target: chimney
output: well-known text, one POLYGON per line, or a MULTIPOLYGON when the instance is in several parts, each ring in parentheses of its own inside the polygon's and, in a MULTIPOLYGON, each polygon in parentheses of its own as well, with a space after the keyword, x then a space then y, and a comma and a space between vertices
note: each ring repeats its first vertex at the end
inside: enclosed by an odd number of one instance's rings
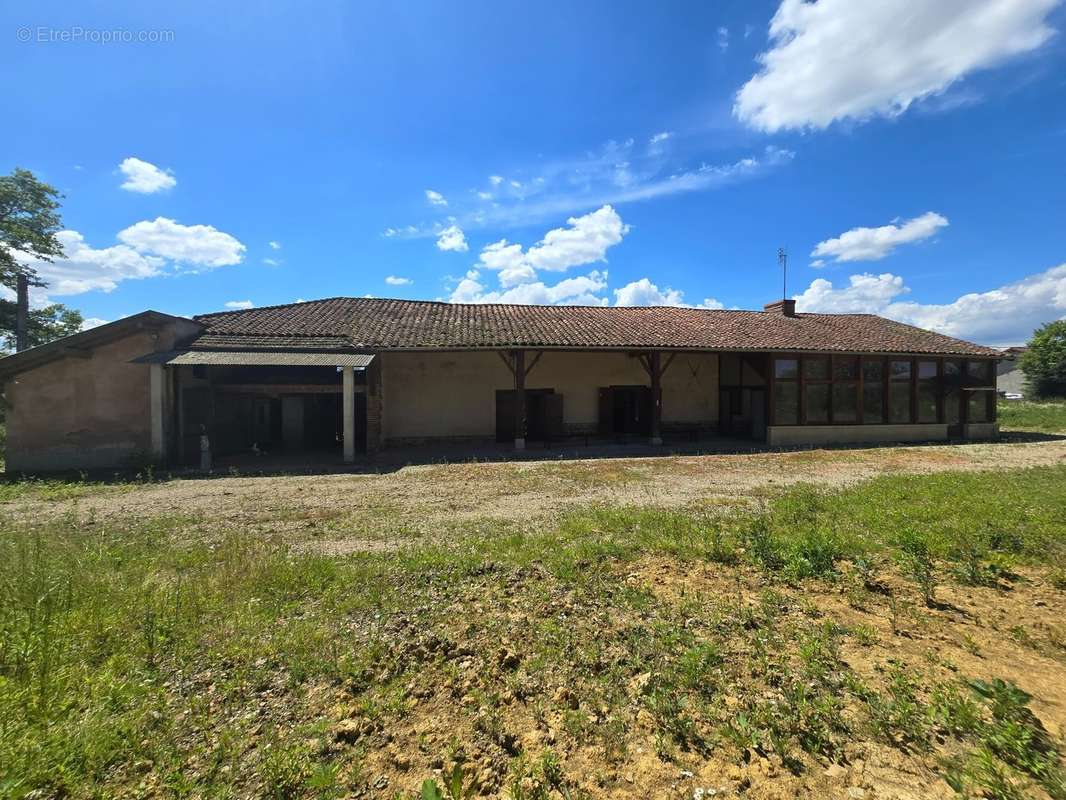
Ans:
POLYGON ((764 305, 764 312, 780 313, 785 316, 792 317, 796 317, 796 311, 795 309, 796 303, 795 299, 783 299, 764 305))

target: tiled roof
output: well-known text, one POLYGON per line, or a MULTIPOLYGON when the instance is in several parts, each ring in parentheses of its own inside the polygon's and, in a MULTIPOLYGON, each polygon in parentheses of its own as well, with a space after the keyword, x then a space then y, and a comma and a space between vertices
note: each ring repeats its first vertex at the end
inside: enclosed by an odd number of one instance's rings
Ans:
POLYGON ((307 302, 197 316, 206 329, 192 346, 200 348, 222 348, 336 350, 443 349, 537 347, 583 348, 753 350, 867 352, 997 356, 999 351, 868 314, 799 314, 791 318, 781 313, 665 307, 615 307, 467 304, 363 298, 334 298, 307 302))

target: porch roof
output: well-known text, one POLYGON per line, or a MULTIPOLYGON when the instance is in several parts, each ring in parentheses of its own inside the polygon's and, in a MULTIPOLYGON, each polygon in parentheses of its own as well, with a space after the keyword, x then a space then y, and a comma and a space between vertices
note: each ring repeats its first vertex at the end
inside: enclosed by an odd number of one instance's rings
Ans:
POLYGON ((186 365, 251 366, 318 366, 366 368, 374 358, 373 354, 351 353, 302 352, 276 350, 271 351, 177 350, 149 354, 135 359, 136 363, 153 363, 179 366, 186 365))

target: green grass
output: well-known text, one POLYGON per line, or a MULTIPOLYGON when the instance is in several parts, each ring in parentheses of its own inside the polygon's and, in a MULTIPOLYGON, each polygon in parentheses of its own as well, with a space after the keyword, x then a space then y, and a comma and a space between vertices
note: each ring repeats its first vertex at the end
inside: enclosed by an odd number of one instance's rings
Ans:
POLYGON ((998 401, 998 418, 1001 428, 1008 430, 1017 430, 1050 433, 1066 432, 1066 399, 1042 401, 998 401))
POLYGON ((502 694, 524 697, 531 708, 567 707, 566 734, 599 744, 607 761, 624 760, 635 713, 649 715, 662 759, 721 747, 778 755, 798 770, 808 757, 838 759, 844 744, 867 730, 896 744, 925 747, 950 725, 965 755, 950 775, 964 787, 1035 780, 1053 794, 1061 778, 1055 749, 1026 716, 1028 699, 998 685, 984 691, 922 683, 922 675, 894 675, 885 687, 868 687, 853 675, 839 654, 849 631, 808 611, 786 588, 808 581, 841 582, 843 561, 862 565, 870 581, 896 565, 936 596, 936 581, 996 578, 1017 562, 1062 567, 1066 545, 1066 466, 1011 472, 884 477, 836 493, 801 486, 772 499, 766 512, 716 515, 603 506, 575 512, 541 533, 475 533, 450 543, 338 559, 298 552, 233 531, 220 541, 175 542, 173 519, 123 525, 62 520, 33 526, 0 521, 0 797, 20 798, 38 788, 58 796, 202 796, 331 797, 363 786, 362 750, 338 750, 330 741, 331 705, 315 698, 342 691, 363 723, 378 732, 404 719, 419 691, 444 694, 450 712, 438 724, 458 731, 469 716, 483 747, 510 761, 516 796, 532 787, 565 787, 566 778, 540 752, 519 752, 503 721, 491 715, 502 694), (754 605, 740 598, 662 597, 624 580, 628 564, 648 556, 761 571, 767 587, 754 605), (936 691, 955 699, 932 709, 918 699, 936 691), (478 664, 479 681, 465 685, 466 661, 478 664), (934 572, 932 587, 922 585, 917 559, 934 572), (845 714, 845 703, 865 710, 845 714))

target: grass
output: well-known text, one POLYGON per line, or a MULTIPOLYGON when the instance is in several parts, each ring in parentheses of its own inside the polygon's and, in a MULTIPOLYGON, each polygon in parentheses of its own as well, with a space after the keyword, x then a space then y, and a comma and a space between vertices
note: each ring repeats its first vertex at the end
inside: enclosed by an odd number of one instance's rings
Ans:
POLYGON ((1002 429, 1055 433, 1066 432, 1066 398, 1044 401, 998 401, 998 419, 1002 429))
POLYGON ((589 779, 610 790, 612 771, 627 763, 646 730, 662 763, 725 756, 742 765, 753 753, 797 774, 842 758, 846 743, 867 738, 930 753, 946 736, 954 742, 941 774, 960 791, 1004 798, 1038 784, 1053 798, 1066 798, 1057 747, 1029 710, 1030 697, 995 675, 947 676, 900 663, 860 676, 841 655, 853 640, 868 648, 877 636, 865 627, 850 628, 811 606, 807 589, 834 591, 856 576, 869 588, 902 575, 914 587, 895 601, 935 603, 944 582, 995 582, 1024 565, 1052 571, 1066 566, 1066 466, 1004 472, 880 478, 836 493, 800 486, 773 497, 765 511, 717 514, 611 507, 586 508, 537 533, 481 530, 448 543, 334 559, 252 539, 236 528, 218 541, 175 541, 173 520, 99 524, 70 519, 34 525, 0 522, 0 797, 65 796, 338 797, 357 790, 411 797, 396 781, 413 758, 411 786, 438 768, 429 796, 499 792, 511 797, 581 796, 589 779), (714 565, 714 584, 642 578, 641 570, 660 562, 683 574, 687 566, 714 565), (599 753, 598 776, 565 767, 578 742, 599 753), (539 743, 523 743, 520 732, 541 731, 539 743))

